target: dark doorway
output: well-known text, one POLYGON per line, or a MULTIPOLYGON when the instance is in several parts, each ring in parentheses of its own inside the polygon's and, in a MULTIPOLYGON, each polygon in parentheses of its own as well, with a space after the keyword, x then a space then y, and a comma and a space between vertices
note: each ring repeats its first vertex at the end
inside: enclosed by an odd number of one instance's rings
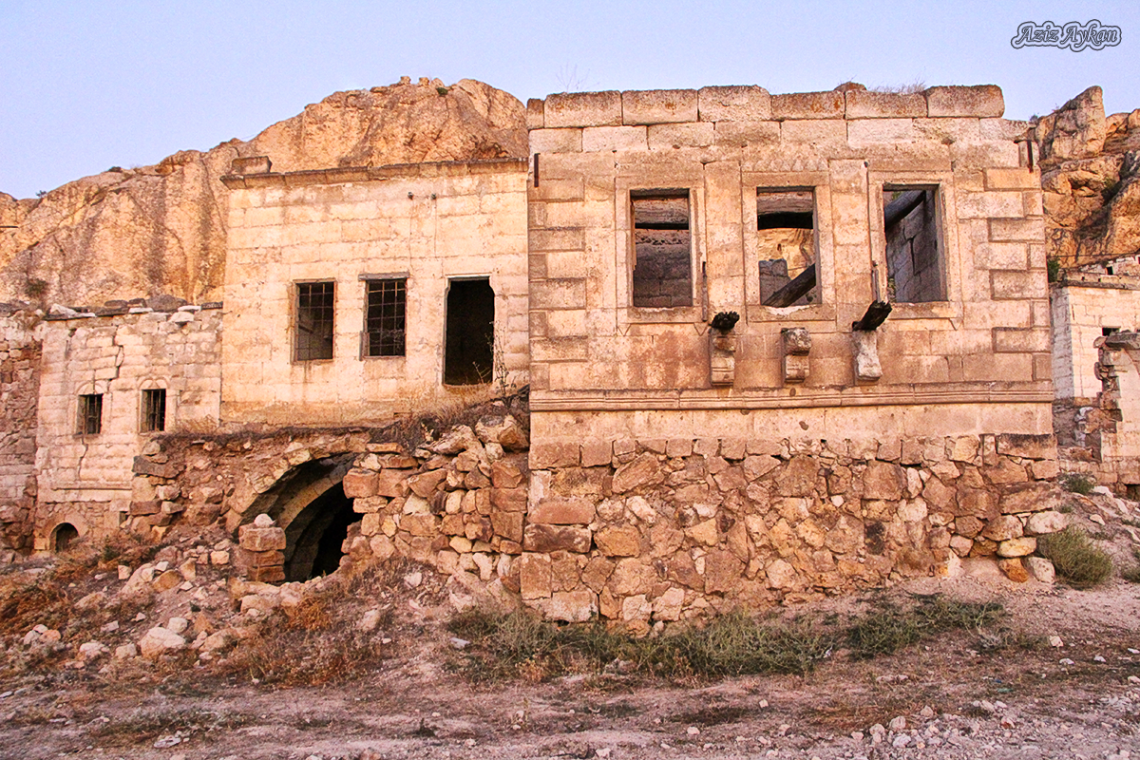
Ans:
POLYGON ((467 280, 454 280, 450 282, 447 300, 446 333, 443 383, 450 385, 464 385, 491 383, 493 372, 494 321, 495 317, 494 293, 487 278, 467 280))
POLYGON ((342 484, 337 483, 311 502, 286 527, 287 549, 284 568, 287 581, 304 581, 334 572, 338 567, 343 554, 342 545, 350 525, 361 520, 363 515, 353 512, 353 501, 345 496, 342 484))
POLYGON ((54 530, 53 545, 54 551, 59 552, 65 551, 72 547, 77 542, 79 537, 78 531, 71 523, 62 523, 54 530))

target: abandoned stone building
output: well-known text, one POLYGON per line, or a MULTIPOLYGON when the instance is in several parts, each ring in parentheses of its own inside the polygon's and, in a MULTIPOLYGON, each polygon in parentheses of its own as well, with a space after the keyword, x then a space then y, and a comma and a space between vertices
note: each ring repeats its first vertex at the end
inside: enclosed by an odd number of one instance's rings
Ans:
MULTIPOLYGON (((998 87, 937 87, 905 95, 850 88, 775 96, 760 87, 551 95, 525 105, 526 155, 477 155, 460 160, 280 167, 273 149, 234 155, 224 178, 224 280, 211 301, 157 297, 112 301, 99 309, 53 307, 42 320, 20 304, 8 309, 0 374, 7 415, 0 516, 9 553, 60 549, 75 539, 131 529, 160 539, 174 528, 221 521, 240 543, 240 563, 254 580, 303 580, 354 559, 399 554, 432 564, 467 586, 516 597, 557 620, 618 619, 636 628, 745 603, 754 607, 884 583, 906 575, 957 572, 963 561, 999 561, 1011 579, 1049 571, 1034 538, 1065 525, 1052 496, 1059 461, 1053 426, 1055 396, 1093 398, 1112 356, 1140 354, 1140 340, 1105 338, 1098 350, 1074 324, 1068 365, 1053 354, 1039 146, 1027 123, 1007 121, 998 87), (529 385, 529 403, 501 402, 475 424, 441 429, 412 444, 381 435, 387 421, 529 385)), ((1111 274, 1071 279, 1051 309, 1112 287, 1111 274)), ((1131 365, 1118 373, 1122 397, 1140 378, 1131 365)))

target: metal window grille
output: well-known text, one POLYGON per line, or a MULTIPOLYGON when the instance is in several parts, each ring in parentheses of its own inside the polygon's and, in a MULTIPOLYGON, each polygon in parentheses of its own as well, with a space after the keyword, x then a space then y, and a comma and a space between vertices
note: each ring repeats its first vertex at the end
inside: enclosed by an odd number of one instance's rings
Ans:
POLYGON ((317 283, 299 283, 297 289, 296 333, 295 340, 295 361, 321 360, 333 358, 334 314, 334 282, 319 282, 317 283))
POLYGON ((82 435, 97 435, 101 433, 102 402, 103 398, 102 394, 84 394, 79 397, 78 432, 82 435))
POLYGON ((406 281, 402 279, 367 281, 366 348, 366 356, 405 356, 406 296, 406 281))
POLYGON ((165 430, 166 402, 166 389, 149 389, 143 391, 143 416, 142 423, 144 432, 160 432, 165 430))

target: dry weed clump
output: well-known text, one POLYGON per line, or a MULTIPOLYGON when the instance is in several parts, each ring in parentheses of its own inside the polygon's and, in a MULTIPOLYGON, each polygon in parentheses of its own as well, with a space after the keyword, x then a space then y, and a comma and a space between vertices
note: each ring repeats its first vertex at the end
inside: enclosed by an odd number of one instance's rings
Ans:
POLYGON ((871 610, 853 622, 848 631, 847 642, 854 656, 864 659, 871 659, 880 655, 888 655, 912 645, 927 637, 950 630, 963 629, 978 632, 997 623, 1005 615, 1002 606, 996 603, 979 604, 958 601, 935 596, 919 597, 916 605, 908 609, 903 609, 888 601, 877 602, 871 610))
POLYGON ((855 658, 890 654, 944 631, 964 629, 979 633, 995 625, 1005 615, 1001 605, 960 602, 936 596, 918 598, 916 603, 906 607, 880 602, 842 627, 837 616, 802 615, 788 620, 758 619, 738 610, 701 624, 679 624, 661 635, 638 638, 600 623, 561 626, 541 620, 534 613, 523 610, 507 613, 475 609, 456 615, 447 626, 452 633, 472 642, 452 665, 473 681, 493 681, 512 678, 539 681, 572 672, 633 674, 679 681, 765 673, 806 675, 846 642, 855 658))
POLYGON ((1074 526, 1070 526, 1059 532, 1041 537, 1038 543, 1038 549, 1041 554, 1052 561, 1058 575, 1075 588, 1088 588, 1107 580, 1112 573, 1113 567, 1111 557, 1105 552, 1095 546, 1084 531, 1074 526))
POLYGON ((345 681, 375 671, 391 656, 394 648, 391 628, 395 623, 392 603, 380 606, 396 587, 398 579, 415 564, 400 560, 370 565, 353 574, 331 576, 317 587, 308 589, 298 604, 277 610, 251 628, 238 642, 228 657, 217 666, 220 673, 248 676, 261 682, 287 686, 301 685, 312 686, 345 681), (370 625, 361 626, 361 615, 367 607, 377 611, 370 625))

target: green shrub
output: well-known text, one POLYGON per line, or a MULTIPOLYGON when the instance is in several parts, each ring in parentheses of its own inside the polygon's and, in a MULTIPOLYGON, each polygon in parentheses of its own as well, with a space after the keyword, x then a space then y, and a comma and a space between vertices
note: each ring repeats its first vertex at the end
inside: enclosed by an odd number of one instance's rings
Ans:
POLYGON ((1087 535, 1082 530, 1070 525, 1062 531, 1038 538, 1038 551, 1044 556, 1052 561, 1058 575, 1075 588, 1087 588, 1101 583, 1111 575, 1113 568, 1112 561, 1108 554, 1094 546, 1087 535))
MULTIPOLYGON (((1140 565, 1138 564, 1125 570, 1121 574, 1123 579, 1131 583, 1140 583, 1140 565)), ((1132 550, 1133 557, 1140 563, 1140 550, 1134 547, 1132 550)))
POLYGON ((868 659, 885 654, 891 654, 936 633, 957 629, 979 630, 999 620, 1004 613, 1002 605, 994 603, 978 604, 946 599, 939 595, 918 598, 920 602, 912 608, 904 610, 889 602, 880 603, 871 611, 856 620, 848 630, 848 643, 855 657, 868 659))
POLYGON ((1097 484, 1096 479, 1089 475, 1078 473, 1068 473, 1062 475, 1059 480, 1061 485, 1065 490, 1082 495, 1088 495, 1097 484))

